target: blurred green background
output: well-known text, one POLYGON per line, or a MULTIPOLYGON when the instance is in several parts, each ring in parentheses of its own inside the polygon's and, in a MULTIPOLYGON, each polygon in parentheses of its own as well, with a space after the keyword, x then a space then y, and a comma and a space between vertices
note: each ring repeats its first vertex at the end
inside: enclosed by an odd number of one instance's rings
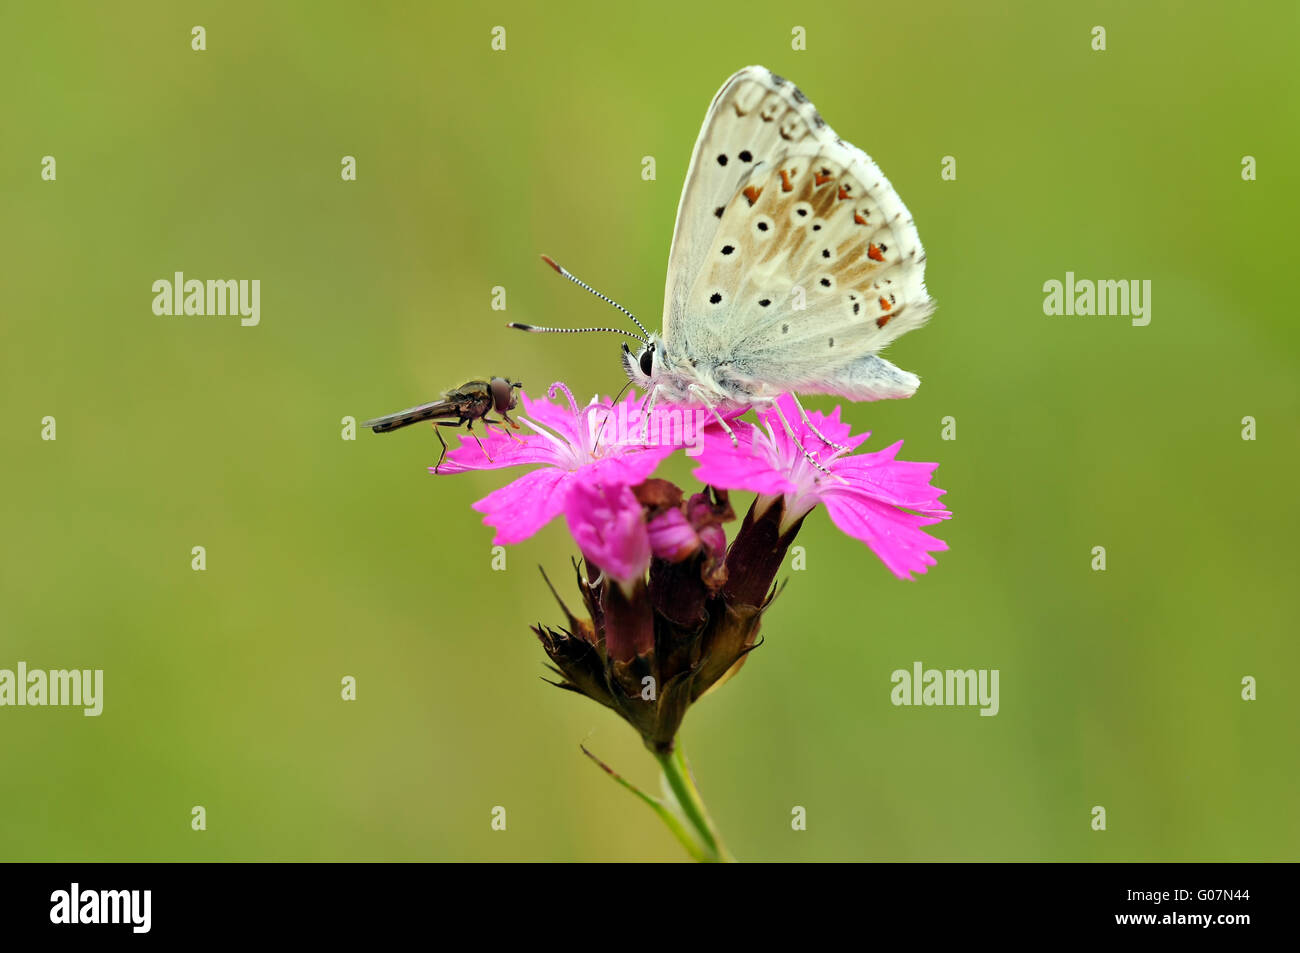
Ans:
POLYGON ((1299 31, 1295 3, 999 4, 791 5, 764 0, 721 9, 702 3, 493 5, 256 3, 6 4, 0 14, 3 461, 0 667, 103 668, 106 710, 0 708, 0 858, 8 860, 680 860, 685 855, 653 816, 579 754, 582 741, 637 783, 655 787, 653 763, 629 727, 589 701, 547 687, 530 623, 561 619, 535 567, 567 581, 572 544, 558 521, 490 571, 490 534, 469 507, 508 475, 429 476, 439 447, 428 429, 340 440, 340 419, 397 411, 478 374, 511 374, 536 391, 564 379, 583 397, 623 383, 613 337, 532 337, 505 330, 505 319, 574 326, 618 318, 538 262, 545 251, 658 327, 670 233, 689 153, 711 95, 734 69, 760 62, 799 83, 839 133, 875 157, 911 208, 928 251, 934 322, 893 346, 889 357, 925 381, 914 399, 848 408, 875 448, 905 438, 905 458, 935 461, 954 519, 937 530, 952 546, 926 578, 904 584, 816 512, 799 538, 808 558, 766 619, 766 640, 739 677, 691 711, 682 736, 704 795, 734 853, 747 860, 1295 860, 1300 850, 1296 613, 1297 326, 1294 301, 1299 31), (918 660, 931 668, 999 668, 1002 712, 891 706, 889 673, 918 660), (154 316, 151 283, 180 269, 191 277, 261 279, 261 326, 244 329, 235 318, 154 316), (1043 284, 1065 275, 1152 280, 1152 322, 1043 316, 1043 284), (342 676, 358 678, 358 701, 340 701, 342 676), (340 180, 342 156, 357 157, 358 181, 340 180), (1257 702, 1239 698, 1244 675, 1259 679, 1257 702), (191 806, 207 808, 208 830, 190 830, 191 806), (1092 806, 1107 808, 1108 831, 1090 830, 1092 806), (507 288, 507 313, 490 310, 492 287, 507 288), (1241 180, 1242 156, 1257 157, 1258 181, 1241 180), (207 51, 191 51, 191 26, 206 27, 207 51), (43 416, 57 417, 57 441, 39 439, 43 416), (940 180, 942 156, 957 158, 957 181, 940 180), (808 809, 807 831, 791 831, 792 806, 808 809), (207 547, 207 571, 190 570, 194 545, 207 547), (57 181, 41 181, 43 155, 57 158, 57 181), (1091 50, 1092 26, 1107 28, 1107 51, 1091 50), (1107 547, 1108 571, 1090 571, 1096 545, 1107 547), (490 830, 495 805, 507 808, 507 831, 490 830), (1242 441, 1243 416, 1257 418, 1258 440, 1242 441), (656 157, 657 181, 641 180, 644 155, 656 157), (506 27, 507 50, 490 50, 495 25, 506 27), (806 28, 807 51, 791 50, 793 27, 806 28))

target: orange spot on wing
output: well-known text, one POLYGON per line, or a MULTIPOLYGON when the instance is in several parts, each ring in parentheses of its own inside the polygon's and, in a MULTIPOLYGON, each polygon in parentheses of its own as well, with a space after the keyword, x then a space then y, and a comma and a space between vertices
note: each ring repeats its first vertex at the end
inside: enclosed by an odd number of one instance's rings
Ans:
POLYGON ((762 188, 751 185, 742 190, 744 195, 748 200, 751 207, 757 200, 761 194, 762 188))
POLYGON ((816 172, 814 176, 815 185, 819 186, 831 180, 832 176, 828 174, 824 174, 821 172, 816 172))
POLYGON ((842 185, 839 190, 838 197, 839 200, 843 200, 849 198, 850 187, 847 185, 842 185))
POLYGON ((883 311, 890 311, 892 306, 886 298, 882 297, 878 300, 883 311))
POLYGON ((886 326, 891 319, 893 315, 883 315, 876 319, 876 324, 878 328, 882 328, 886 326))
POLYGON ((883 262, 884 258, 883 254, 879 248, 873 243, 869 244, 868 257, 878 262, 883 262))
POLYGON ((782 192, 790 192, 793 188, 789 177, 792 175, 794 170, 789 170, 781 169, 780 173, 782 180, 782 192))
POLYGON ((867 225, 867 219, 862 215, 858 212, 855 211, 854 216, 854 220, 856 224, 863 225, 867 225))

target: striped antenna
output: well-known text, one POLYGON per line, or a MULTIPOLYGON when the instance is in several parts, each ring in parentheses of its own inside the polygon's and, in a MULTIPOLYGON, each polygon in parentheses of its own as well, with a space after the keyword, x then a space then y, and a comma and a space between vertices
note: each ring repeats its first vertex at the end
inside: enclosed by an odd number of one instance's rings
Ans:
POLYGON ((541 255, 542 259, 559 274, 618 310, 626 316, 639 328, 647 342, 650 334, 647 328, 627 309, 602 293, 596 290, 568 271, 547 255, 541 255))
POLYGON ((627 330, 608 327, 568 328, 559 328, 547 327, 515 322, 508 322, 507 327, 533 333, 572 333, 605 332, 628 336, 648 345, 649 341, 641 336, 627 330))

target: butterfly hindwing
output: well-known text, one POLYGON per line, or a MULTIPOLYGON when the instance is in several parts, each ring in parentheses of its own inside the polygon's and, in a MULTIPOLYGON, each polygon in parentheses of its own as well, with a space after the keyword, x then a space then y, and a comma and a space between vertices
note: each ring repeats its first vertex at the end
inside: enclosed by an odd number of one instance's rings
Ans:
POLYGON ((922 324, 934 308, 924 288, 924 254, 910 215, 887 180, 866 153, 839 139, 797 88, 757 66, 735 74, 717 95, 700 135, 677 219, 665 310, 665 342, 694 360, 727 364, 731 376, 753 380, 755 393, 786 391, 836 393, 857 400, 910 395, 917 379, 881 360, 863 361, 903 333, 922 324), (741 175, 724 171, 739 159, 741 175))

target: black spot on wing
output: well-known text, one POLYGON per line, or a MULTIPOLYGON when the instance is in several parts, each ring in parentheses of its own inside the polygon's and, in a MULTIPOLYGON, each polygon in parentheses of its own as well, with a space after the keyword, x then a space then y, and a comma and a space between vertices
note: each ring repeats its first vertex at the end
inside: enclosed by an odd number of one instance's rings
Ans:
POLYGON ((770 76, 773 86, 778 88, 784 85, 786 82, 785 78, 774 72, 770 72, 770 76))

